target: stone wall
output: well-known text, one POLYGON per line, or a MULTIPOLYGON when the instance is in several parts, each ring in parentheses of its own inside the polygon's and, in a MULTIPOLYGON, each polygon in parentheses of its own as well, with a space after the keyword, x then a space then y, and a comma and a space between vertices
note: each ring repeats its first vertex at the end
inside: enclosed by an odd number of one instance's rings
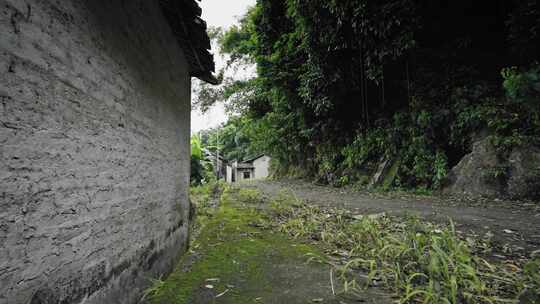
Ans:
POLYGON ((161 12, 156 0, 0 0, 0 303, 134 303, 139 299, 141 290, 147 286, 149 278, 171 270, 173 263, 185 247, 188 231, 188 217, 190 81, 184 56, 161 12))

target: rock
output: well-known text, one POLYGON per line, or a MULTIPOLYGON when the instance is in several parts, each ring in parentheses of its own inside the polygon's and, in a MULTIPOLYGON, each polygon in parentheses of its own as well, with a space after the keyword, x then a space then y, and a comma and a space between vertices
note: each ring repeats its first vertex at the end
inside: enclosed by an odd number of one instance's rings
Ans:
POLYGON ((491 144, 489 136, 483 139, 474 143, 472 152, 464 156, 456 166, 451 171, 448 177, 447 186, 443 189, 443 193, 450 194, 493 197, 503 195, 505 191, 505 184, 501 177, 493 173, 494 171, 504 167, 504 162, 498 157, 495 147, 491 144))
POLYGON ((370 189, 381 187, 387 188, 391 187, 397 174, 399 167, 400 162, 397 160, 381 159, 380 163, 377 170, 373 176, 372 176, 371 180, 368 185, 369 190, 370 189))
POLYGON ((384 171, 387 170, 390 161, 388 160, 383 159, 379 164, 379 165, 368 186, 368 188, 373 188, 382 183, 384 171))
POLYGON ((387 189, 393 186, 396 177, 400 166, 400 162, 401 161, 397 160, 392 162, 392 164, 385 175, 383 181, 383 185, 382 183, 383 188, 387 189))
POLYGON ((361 220, 365 218, 367 218, 371 220, 377 220, 386 217, 386 213, 384 212, 380 213, 365 215, 360 215, 362 214, 355 215, 352 217, 356 220, 361 220))
POLYGON ((373 214, 368 215, 368 218, 372 220, 375 220, 380 219, 386 217, 386 213, 384 212, 381 213, 373 214))
POLYGON ((515 199, 536 199, 540 198, 540 149, 536 147, 527 146, 525 147, 514 148, 510 155, 508 160, 509 164, 509 172, 507 190, 509 197, 515 199))
POLYGON ((509 156, 503 159, 497 153, 496 148, 491 144, 489 136, 474 143, 472 152, 464 156, 458 164, 451 170, 445 187, 442 193, 463 195, 493 197, 508 197, 512 199, 540 199, 540 148, 530 145, 526 145, 514 148, 509 155, 509 156))

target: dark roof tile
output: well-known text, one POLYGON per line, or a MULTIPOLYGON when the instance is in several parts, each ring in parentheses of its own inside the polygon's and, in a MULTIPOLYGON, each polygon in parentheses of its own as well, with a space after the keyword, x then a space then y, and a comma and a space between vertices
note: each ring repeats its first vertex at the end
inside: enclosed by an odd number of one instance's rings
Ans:
POLYGON ((213 56, 210 52, 211 47, 210 40, 206 31, 207 27, 206 22, 200 18, 202 10, 195 0, 159 0, 160 5, 167 20, 178 42, 183 50, 190 67, 190 75, 216 85, 218 81, 213 74, 215 71, 215 65, 213 56))

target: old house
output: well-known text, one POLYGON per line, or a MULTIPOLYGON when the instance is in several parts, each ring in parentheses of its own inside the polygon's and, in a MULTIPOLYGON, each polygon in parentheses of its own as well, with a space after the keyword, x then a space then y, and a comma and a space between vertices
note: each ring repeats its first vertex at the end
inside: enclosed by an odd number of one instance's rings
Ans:
POLYGON ((255 179, 263 179, 269 177, 269 171, 271 158, 264 154, 262 154, 257 156, 240 162, 236 161, 230 163, 227 167, 226 181, 230 183, 244 180, 255 179))
POLYGON ((175 261, 187 246, 190 209, 188 196, 190 153, 190 88, 192 76, 215 83, 212 73, 214 66, 204 22, 200 19, 201 10, 195 0, 58 0, 54 1, 0 0, 0 248, 0 304, 42 303, 136 303, 152 277, 158 277, 171 270, 175 261))

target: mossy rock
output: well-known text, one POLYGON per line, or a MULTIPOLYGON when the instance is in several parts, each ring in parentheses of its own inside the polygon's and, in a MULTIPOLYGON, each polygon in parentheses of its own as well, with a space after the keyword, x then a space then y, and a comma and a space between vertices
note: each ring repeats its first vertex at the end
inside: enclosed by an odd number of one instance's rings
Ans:
POLYGON ((390 189, 394 184, 394 182, 396 178, 401 164, 400 160, 394 160, 387 173, 385 174, 382 185, 383 189, 390 189))
POLYGON ((510 165, 509 167, 508 186, 507 193, 511 198, 520 199, 540 199, 540 148, 530 146, 515 148, 510 155, 508 161, 510 165))

